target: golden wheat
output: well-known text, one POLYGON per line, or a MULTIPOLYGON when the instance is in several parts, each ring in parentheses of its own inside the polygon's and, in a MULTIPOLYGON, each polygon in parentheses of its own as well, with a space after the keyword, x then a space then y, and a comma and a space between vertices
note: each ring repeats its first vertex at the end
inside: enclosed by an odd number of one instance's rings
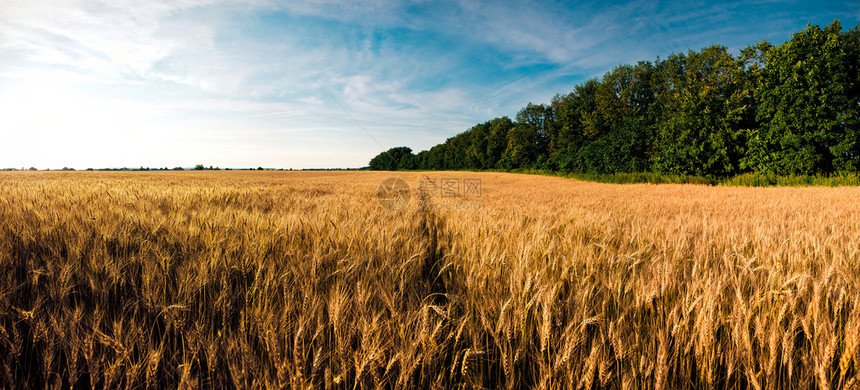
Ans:
POLYGON ((545 177, 495 173, 397 173, 414 191, 404 210, 389 210, 375 200, 377 185, 394 173, 356 172, 24 172, 0 173, 0 377, 3 387, 180 388, 680 388, 853 388, 858 381, 860 342, 860 188, 736 188, 689 185, 611 185, 545 177), (456 179, 459 194, 417 196, 420 180, 456 179), (481 194, 466 193, 463 179, 481 179, 481 194))

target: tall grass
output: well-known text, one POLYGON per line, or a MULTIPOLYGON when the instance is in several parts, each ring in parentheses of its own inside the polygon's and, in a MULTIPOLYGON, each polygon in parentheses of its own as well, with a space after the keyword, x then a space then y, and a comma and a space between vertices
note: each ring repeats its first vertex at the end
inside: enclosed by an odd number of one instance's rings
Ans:
POLYGON ((718 179, 697 176, 668 174, 655 172, 642 172, 626 173, 622 172, 612 173, 586 173, 564 172, 540 169, 516 169, 511 171, 501 170, 486 170, 483 172, 508 172, 520 174, 541 175, 546 176, 572 178, 579 180, 600 183, 627 184, 638 184, 642 183, 661 184, 693 184, 712 185, 718 183, 718 179))
MULTIPOLYGON (((831 187, 848 186, 860 186, 860 175, 853 173, 840 173, 825 175, 781 175, 770 173, 747 173, 725 178, 706 177, 686 175, 677 175, 653 172, 617 173, 569 173, 536 169, 516 169, 509 172, 514 173, 570 178, 579 180, 599 183, 630 184, 648 183, 655 184, 692 184, 755 187, 770 187, 785 186, 794 187, 817 186, 831 187)), ((487 170, 484 172, 508 172, 501 170, 487 170)))
POLYGON ((772 186, 825 186, 829 187, 844 186, 860 186, 860 177, 856 174, 852 173, 828 175, 782 175, 759 173, 747 173, 723 180, 720 184, 735 186, 749 186, 753 187, 772 186))
POLYGON ((232 172, 180 173, 35 173, 0 174, 0 379, 7 387, 162 388, 675 388, 853 388, 860 368, 860 253, 859 190, 851 188, 749 188, 594 184, 547 177, 491 173, 397 173, 414 186, 421 176, 482 178, 480 208, 433 207, 433 199, 413 200, 404 211, 385 211, 372 198, 377 185, 390 174, 365 172, 309 173, 232 172))

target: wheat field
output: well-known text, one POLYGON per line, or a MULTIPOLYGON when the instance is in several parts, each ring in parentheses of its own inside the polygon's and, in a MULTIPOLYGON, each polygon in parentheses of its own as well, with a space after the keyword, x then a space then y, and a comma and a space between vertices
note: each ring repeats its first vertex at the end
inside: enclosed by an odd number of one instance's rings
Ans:
POLYGON ((0 383, 9 388, 206 388, 365 389, 382 388, 591 389, 686 388, 821 389, 858 388, 860 348, 860 188, 746 188, 691 185, 599 184, 559 178, 496 173, 444 172, 17 172, 0 174, 0 383), (410 199, 403 209, 385 208, 377 199, 379 184, 392 175, 402 178, 411 187, 410 199), (421 189, 422 183, 457 179, 460 198, 421 189), (480 180, 480 193, 465 194, 465 180, 480 180))

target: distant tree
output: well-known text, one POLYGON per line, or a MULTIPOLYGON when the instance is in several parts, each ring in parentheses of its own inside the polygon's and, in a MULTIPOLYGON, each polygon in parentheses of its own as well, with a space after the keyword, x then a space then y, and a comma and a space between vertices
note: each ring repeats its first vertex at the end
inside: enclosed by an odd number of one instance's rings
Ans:
POLYGON ((555 117, 555 123, 554 136, 551 142, 551 154, 578 148, 582 140, 582 132, 580 124, 581 120, 578 114, 576 98, 575 93, 570 93, 565 95, 558 94, 553 98, 551 103, 555 117))
POLYGON ((204 170, 205 168, 203 164, 198 164, 196 165, 195 165, 194 169, 197 170, 204 170))
POLYGON ((790 42, 766 50, 766 62, 757 91, 759 101, 757 116, 763 125, 750 146, 750 160, 757 170, 788 174, 808 174, 838 171, 856 171, 860 166, 860 77, 860 26, 844 33, 838 20, 823 29, 818 26, 808 25, 806 30, 794 34, 790 42))
POLYGON ((654 166, 659 172, 705 176, 726 176, 739 173, 739 161, 747 130, 742 128, 745 121, 743 100, 736 97, 745 94, 744 67, 722 46, 711 46, 699 52, 690 51, 686 54, 675 54, 660 64, 668 87, 662 96, 663 114, 657 126, 657 150, 654 160, 654 166))
POLYGON ((451 169, 455 170, 468 168, 467 159, 467 155, 470 142, 470 132, 465 132, 448 139, 446 142, 445 157, 445 169, 451 169))
POLYGON ((597 96, 599 91, 602 87, 599 81, 595 79, 590 79, 583 84, 575 87, 574 92, 577 100, 576 105, 578 109, 578 117, 581 123, 583 140, 587 142, 595 140, 604 134, 608 132, 608 127, 604 122, 605 115, 601 114, 597 96))
POLYGON ((550 141, 553 135, 555 118, 553 110, 551 105, 539 105, 530 103, 517 113, 516 120, 518 125, 528 128, 533 149, 536 157, 540 156, 544 156, 549 153, 550 141))
POLYGON ((526 168, 532 167, 536 161, 540 152, 539 145, 541 145, 540 135, 537 128, 528 124, 518 123, 515 127, 508 132, 508 144, 506 149, 502 158, 502 167, 507 169, 526 168))
POLYGON ((489 122, 485 122, 474 126, 468 131, 470 134, 470 143, 466 152, 467 156, 466 157, 468 168, 477 169, 485 169, 490 167, 485 165, 487 161, 486 155, 489 138, 489 122))
POLYGON ((371 159, 369 164, 371 170, 383 170, 394 171, 400 169, 417 169, 417 161, 412 154, 411 148, 405 147, 395 147, 383 152, 371 159))
POLYGON ((502 161, 504 153, 508 145, 508 136, 510 131, 514 126, 513 122, 507 117, 496 118, 488 122, 488 139, 486 145, 486 152, 483 166, 490 169, 497 168, 502 168, 502 161))
POLYGON ((783 174, 814 174, 836 172, 857 172, 860 168, 860 26, 844 33, 838 21, 823 29, 812 24, 785 43, 775 47, 765 42, 748 47, 735 57, 723 46, 715 45, 696 51, 674 54, 665 60, 618 66, 600 78, 587 80, 565 95, 556 95, 548 106, 530 103, 517 113, 515 122, 506 117, 480 123, 414 156, 407 147, 390 149, 371 159, 370 169, 490 169, 541 168, 557 170, 604 173, 648 171, 715 177, 724 177, 746 172, 773 172, 783 174))

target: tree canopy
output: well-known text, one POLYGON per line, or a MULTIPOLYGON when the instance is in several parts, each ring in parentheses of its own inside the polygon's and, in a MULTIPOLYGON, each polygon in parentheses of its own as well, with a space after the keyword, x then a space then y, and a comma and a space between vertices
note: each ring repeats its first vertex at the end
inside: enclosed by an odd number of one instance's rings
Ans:
POLYGON ((712 177, 725 177, 750 172, 785 174, 822 174, 856 172, 860 169, 860 25, 844 32, 838 20, 824 28, 811 24, 778 47, 763 41, 749 46, 733 56, 725 46, 713 45, 697 51, 674 54, 663 60, 618 66, 599 79, 591 79, 575 86, 569 94, 555 96, 549 104, 529 104, 517 113, 514 121, 505 116, 481 123, 415 156, 408 147, 393 148, 373 158, 369 168, 376 170, 420 169, 429 170, 538 168, 565 172, 596 173, 651 172, 712 177))

